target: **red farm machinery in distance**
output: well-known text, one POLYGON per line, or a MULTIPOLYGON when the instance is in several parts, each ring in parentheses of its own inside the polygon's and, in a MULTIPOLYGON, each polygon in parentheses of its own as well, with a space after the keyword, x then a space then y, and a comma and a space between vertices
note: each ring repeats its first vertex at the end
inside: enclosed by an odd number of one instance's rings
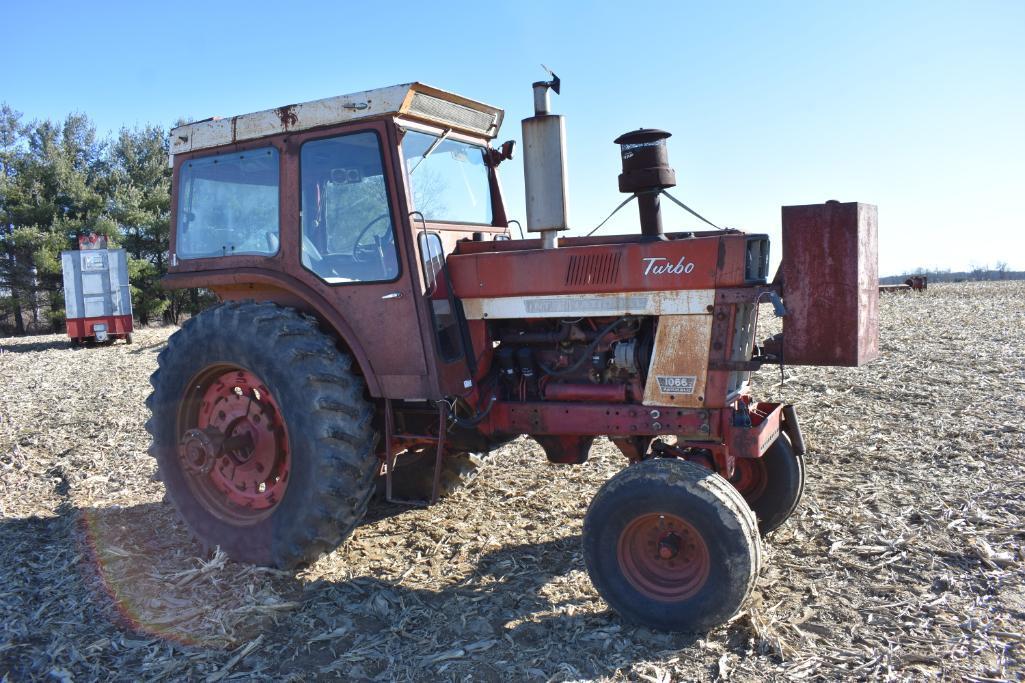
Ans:
POLYGON ((284 567, 310 562, 339 545, 360 520, 375 488, 388 497, 436 500, 475 455, 528 434, 551 463, 583 464, 596 437, 606 436, 623 452, 625 468, 598 491, 584 519, 582 553, 597 591, 626 619, 661 629, 703 631, 732 617, 746 600, 760 566, 760 537, 784 523, 797 507, 804 484, 804 442, 793 406, 754 399, 750 374, 765 364, 861 365, 878 356, 876 214, 872 205, 836 202, 783 208, 783 262, 770 281, 768 237, 735 230, 663 232, 659 198, 677 182, 667 157, 666 132, 645 129, 621 136, 619 189, 637 198, 641 231, 631 235, 568 237, 564 120, 549 111, 556 80, 534 84, 535 115, 522 122, 529 239, 513 239, 497 173, 515 145, 492 146, 504 116, 498 108, 416 83, 186 125, 172 131, 173 177, 171 264, 166 287, 207 287, 223 300, 172 334, 151 381, 151 447, 170 498, 195 534, 241 561, 284 567), (783 317, 783 334, 766 340, 755 339, 760 305, 783 317))
POLYGON ((65 298, 66 328, 72 347, 86 343, 111 343, 120 338, 132 344, 133 323, 132 306, 126 252, 121 249, 108 249, 106 236, 90 234, 79 237, 79 249, 66 251, 61 253, 65 298))

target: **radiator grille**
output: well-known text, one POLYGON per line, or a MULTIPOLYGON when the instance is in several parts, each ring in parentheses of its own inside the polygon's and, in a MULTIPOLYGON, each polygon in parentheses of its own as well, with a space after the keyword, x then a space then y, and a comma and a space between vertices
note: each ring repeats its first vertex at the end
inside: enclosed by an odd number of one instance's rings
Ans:
POLYGON ((574 255, 570 257, 565 283, 569 285, 590 285, 615 283, 618 279, 621 259, 621 253, 603 253, 602 254, 574 255))
POLYGON ((767 281, 769 265, 769 241, 767 236, 761 235, 752 235, 747 237, 746 246, 746 256, 745 279, 746 283, 763 283, 767 281))
POLYGON ((459 128, 487 134, 491 133, 495 126, 497 116, 493 113, 480 111, 419 92, 415 92, 409 107, 409 111, 440 122, 447 123, 459 128))
MULTIPOLYGON (((730 360, 737 361, 747 361, 751 359, 756 334, 757 314, 757 308, 755 304, 739 304, 736 308, 735 325, 733 337, 733 345, 730 351, 730 360)), ((740 391, 750 378, 750 371, 732 371, 729 376, 727 389, 729 394, 740 391)))

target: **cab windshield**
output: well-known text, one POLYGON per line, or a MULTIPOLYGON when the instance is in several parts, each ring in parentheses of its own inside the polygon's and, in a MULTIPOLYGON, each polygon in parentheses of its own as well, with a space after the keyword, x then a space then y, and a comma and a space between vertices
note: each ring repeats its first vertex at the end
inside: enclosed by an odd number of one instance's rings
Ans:
POLYGON ((484 147, 416 131, 407 131, 403 137, 402 150, 413 201, 413 209, 423 214, 425 220, 432 221, 491 225, 492 211, 489 179, 484 147))

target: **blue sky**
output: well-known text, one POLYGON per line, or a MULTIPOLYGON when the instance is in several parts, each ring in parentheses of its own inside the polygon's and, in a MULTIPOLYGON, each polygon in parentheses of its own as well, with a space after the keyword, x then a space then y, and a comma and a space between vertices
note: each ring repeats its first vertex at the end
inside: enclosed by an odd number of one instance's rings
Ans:
MULTIPOLYGON (((881 274, 894 274, 920 266, 959 269, 1002 261, 1025 270, 1025 2, 1016 2, 514 3, 296 3, 233 2, 117 3, 8 2, 3 12, 6 66, 0 75, 0 99, 31 118, 60 118, 73 111, 86 112, 103 132, 134 125, 241 113, 417 79, 507 109, 501 140, 520 137, 519 120, 532 113, 530 83, 543 77, 541 61, 559 73, 564 86, 552 109, 567 116, 571 214, 574 233, 591 230, 624 198, 615 186, 620 163, 613 138, 636 127, 671 130, 670 157, 680 183, 672 193, 720 225, 779 235, 779 206, 836 199, 879 205, 881 274)), ((518 161, 502 166, 510 216, 523 218, 522 168, 518 161)), ((611 220, 602 233, 638 230, 632 204, 611 220)), ((666 229, 699 227, 687 214, 665 204, 666 229)))

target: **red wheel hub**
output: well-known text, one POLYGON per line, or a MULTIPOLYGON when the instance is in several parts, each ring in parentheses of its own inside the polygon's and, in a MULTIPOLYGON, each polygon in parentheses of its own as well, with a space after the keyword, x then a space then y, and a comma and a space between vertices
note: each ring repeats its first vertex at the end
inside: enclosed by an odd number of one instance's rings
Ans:
POLYGON ((698 593, 708 579, 710 564, 708 547, 700 534, 689 522, 675 515, 659 513, 648 513, 632 520, 620 534, 617 551, 620 568, 631 585, 646 597, 663 602, 674 602, 688 599, 698 593))
POLYGON ((205 506, 221 518, 236 520, 261 516, 280 502, 287 487, 290 461, 287 430, 278 405, 265 384, 252 372, 243 369, 222 367, 209 372, 192 384, 190 393, 183 405, 191 406, 181 430, 179 451, 185 470, 205 506))
POLYGON ((765 491, 768 478, 766 466, 762 458, 737 458, 735 462, 734 473, 730 480, 735 489, 748 501, 755 500, 765 491))

